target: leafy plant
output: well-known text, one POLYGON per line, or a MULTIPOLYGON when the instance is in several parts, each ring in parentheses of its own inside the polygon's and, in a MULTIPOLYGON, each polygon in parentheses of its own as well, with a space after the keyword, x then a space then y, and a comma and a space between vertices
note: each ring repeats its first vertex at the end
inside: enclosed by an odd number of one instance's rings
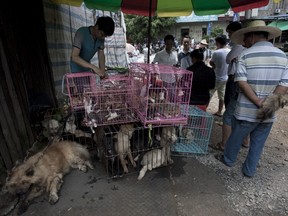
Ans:
MULTIPOLYGON (((149 17, 142 16, 128 15, 124 15, 125 19, 126 27, 127 31, 126 34, 128 41, 137 42, 144 42, 148 40, 148 31, 149 17)), ((151 40, 162 38, 164 34, 168 34, 171 32, 167 31, 167 30, 171 29, 175 24, 176 22, 176 18, 166 18, 152 17, 151 20, 151 40)))
POLYGON ((211 37, 214 38, 218 36, 219 35, 223 35, 224 31, 223 28, 218 25, 217 25, 212 29, 211 34, 210 38, 211 37))

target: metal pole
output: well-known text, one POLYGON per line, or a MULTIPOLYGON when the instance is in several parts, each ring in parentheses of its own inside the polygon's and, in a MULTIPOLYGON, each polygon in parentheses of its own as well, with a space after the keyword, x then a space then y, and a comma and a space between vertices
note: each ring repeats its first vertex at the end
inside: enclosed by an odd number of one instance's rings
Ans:
POLYGON ((149 65, 150 61, 150 51, 151 35, 151 25, 152 17, 151 18, 152 11, 152 0, 150 0, 149 9, 149 13, 148 28, 148 51, 147 62, 149 65))
POLYGON ((252 10, 250 9, 248 10, 246 10, 245 13, 245 18, 246 20, 251 19, 252 14, 252 10))

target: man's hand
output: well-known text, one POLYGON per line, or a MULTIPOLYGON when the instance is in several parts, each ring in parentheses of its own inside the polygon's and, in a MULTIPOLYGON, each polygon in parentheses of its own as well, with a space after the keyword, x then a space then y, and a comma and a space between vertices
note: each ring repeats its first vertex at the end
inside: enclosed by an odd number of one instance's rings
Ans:
POLYGON ((99 78, 104 77, 106 76, 105 73, 106 75, 105 70, 101 70, 101 69, 93 65, 93 67, 91 67, 92 71, 98 75, 101 77, 99 78))

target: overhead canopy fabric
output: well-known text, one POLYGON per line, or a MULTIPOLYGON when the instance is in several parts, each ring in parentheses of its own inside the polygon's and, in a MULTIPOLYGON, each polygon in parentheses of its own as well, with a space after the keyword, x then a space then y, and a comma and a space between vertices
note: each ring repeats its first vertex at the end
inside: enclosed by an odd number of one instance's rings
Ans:
POLYGON ((167 17, 188 16, 194 11, 195 14, 199 16, 203 15, 222 14, 226 13, 230 7, 234 12, 244 11, 249 9, 262 7, 267 5, 269 2, 269 0, 206 0, 51 0, 52 2, 60 4, 67 4, 73 6, 80 6, 83 2, 87 8, 92 9, 96 9, 115 12, 121 10, 123 13, 130 14, 149 16, 150 1, 151 3, 151 16, 167 17))
POLYGON ((277 27, 283 31, 288 30, 288 21, 282 20, 278 20, 274 21, 269 24, 268 25, 268 26, 277 27))

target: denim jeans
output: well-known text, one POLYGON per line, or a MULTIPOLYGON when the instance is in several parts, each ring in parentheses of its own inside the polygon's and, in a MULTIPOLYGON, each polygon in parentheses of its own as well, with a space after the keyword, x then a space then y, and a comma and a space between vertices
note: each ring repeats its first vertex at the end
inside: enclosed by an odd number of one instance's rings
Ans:
POLYGON ((223 115, 223 124, 230 126, 232 125, 232 119, 234 118, 234 114, 237 103, 237 102, 238 101, 233 98, 231 98, 228 105, 225 110, 224 114, 223 115))
POLYGON ((246 121, 238 120, 234 117, 232 119, 232 132, 226 143, 224 153, 224 161, 227 166, 233 166, 235 163, 242 144, 245 137, 250 134, 250 145, 248 153, 245 161, 242 167, 242 171, 244 175, 252 177, 255 174, 258 162, 263 151, 264 145, 272 127, 273 123, 269 123, 251 122, 246 121))

